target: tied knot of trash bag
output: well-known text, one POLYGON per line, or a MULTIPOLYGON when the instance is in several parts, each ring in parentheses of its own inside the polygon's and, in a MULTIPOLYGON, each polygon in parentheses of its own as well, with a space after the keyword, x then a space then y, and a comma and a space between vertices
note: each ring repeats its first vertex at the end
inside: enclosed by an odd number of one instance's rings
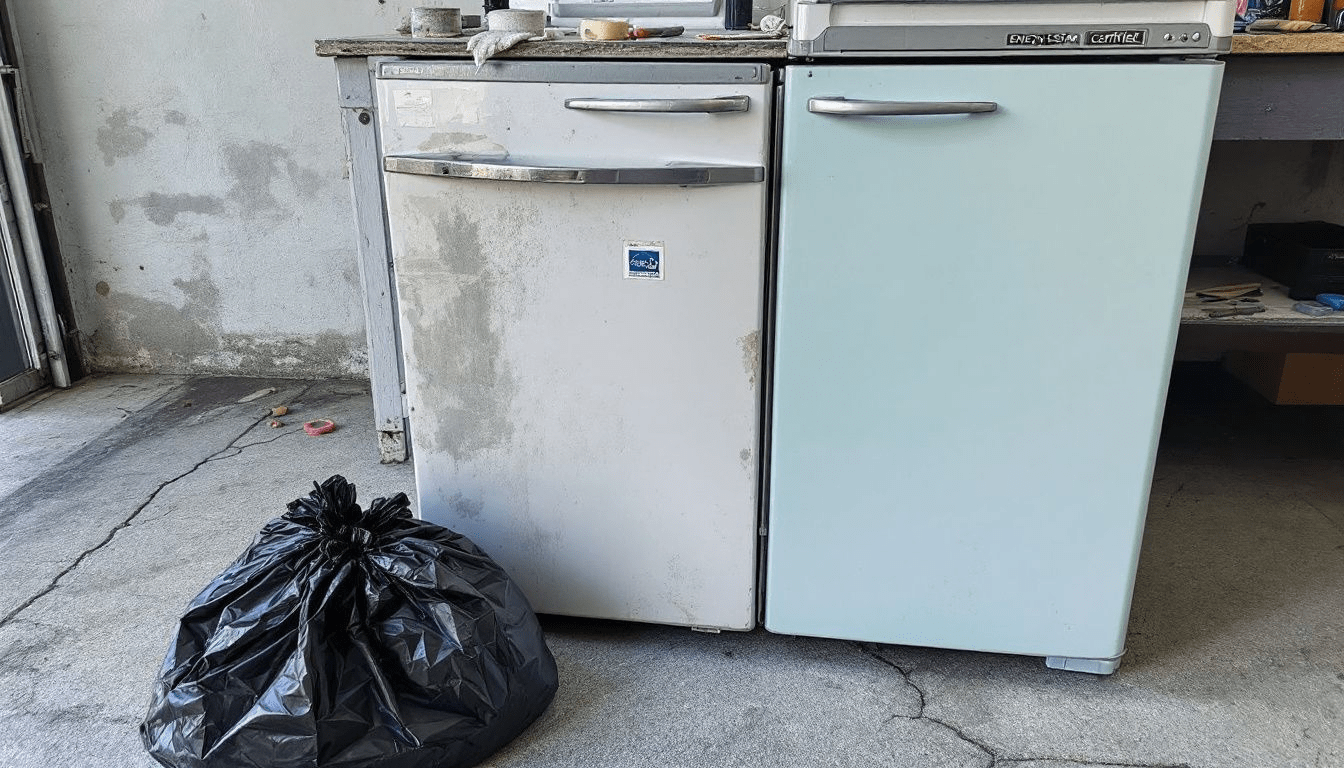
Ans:
POLYGON ((356 501, 356 487, 340 475, 334 475, 321 483, 314 483, 314 491, 306 498, 297 499, 288 505, 287 518, 312 529, 321 536, 320 550, 327 556, 333 558, 356 556, 377 545, 380 538, 397 527, 400 521, 411 518, 408 497, 402 492, 390 499, 376 498, 365 511, 356 501))
POLYGON ((325 536, 320 545, 322 551, 325 555, 334 559, 346 556, 356 556, 362 553, 367 545, 373 541, 373 534, 367 529, 355 526, 341 526, 333 531, 324 532, 325 536))

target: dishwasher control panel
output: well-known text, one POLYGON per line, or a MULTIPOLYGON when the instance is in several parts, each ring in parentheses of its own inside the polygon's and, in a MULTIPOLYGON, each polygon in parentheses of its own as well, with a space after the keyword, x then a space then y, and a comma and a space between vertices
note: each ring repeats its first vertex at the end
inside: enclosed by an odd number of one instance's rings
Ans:
POLYGON ((789 52, 796 56, 1050 56, 1119 56, 1213 55, 1229 50, 1236 4, 1230 0, 1123 0, 1119 2, 1048 2, 1044 0, 987 0, 983 2, 912 2, 795 0, 789 52))

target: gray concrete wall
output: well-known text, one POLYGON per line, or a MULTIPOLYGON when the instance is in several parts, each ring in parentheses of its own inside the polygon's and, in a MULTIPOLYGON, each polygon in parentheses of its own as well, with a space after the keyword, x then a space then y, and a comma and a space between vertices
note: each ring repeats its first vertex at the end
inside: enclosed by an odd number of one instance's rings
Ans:
POLYGON ((1194 254, 1204 262, 1235 260, 1241 256, 1247 223, 1288 222, 1322 220, 1344 225, 1344 142, 1328 141, 1215 141, 1212 148, 1197 231, 1194 254))
POLYGON ((362 376, 367 372, 367 354, 344 145, 332 61, 314 56, 313 40, 317 37, 390 33, 419 0, 233 0, 224 4, 185 0, 22 0, 11 2, 34 118, 78 322, 95 370, 237 373, 272 376, 362 376))

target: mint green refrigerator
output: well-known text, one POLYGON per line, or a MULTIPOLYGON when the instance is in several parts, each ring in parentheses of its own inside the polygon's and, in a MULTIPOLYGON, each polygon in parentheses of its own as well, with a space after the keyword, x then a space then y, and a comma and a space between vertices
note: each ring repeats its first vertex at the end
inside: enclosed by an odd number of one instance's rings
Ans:
POLYGON ((1051 667, 1105 674, 1115 670, 1122 654, 1156 448, 1223 64, 1209 59, 1111 63, 1073 60, 1066 63, 925 64, 788 66, 784 84, 765 572, 765 625, 774 632, 901 644, 1043 656, 1051 667))

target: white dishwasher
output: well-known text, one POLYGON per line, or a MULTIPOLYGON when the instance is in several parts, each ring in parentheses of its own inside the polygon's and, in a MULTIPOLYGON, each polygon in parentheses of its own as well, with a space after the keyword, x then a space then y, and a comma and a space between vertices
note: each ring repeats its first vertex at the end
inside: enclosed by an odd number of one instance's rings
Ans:
POLYGON ((512 573, 538 612, 713 628, 748 629, 755 623, 760 433, 762 304, 768 219, 767 164, 772 94, 770 68, 760 64, 495 62, 480 69, 469 63, 392 60, 376 64, 385 189, 406 371, 411 435, 421 516, 468 535, 512 573))

